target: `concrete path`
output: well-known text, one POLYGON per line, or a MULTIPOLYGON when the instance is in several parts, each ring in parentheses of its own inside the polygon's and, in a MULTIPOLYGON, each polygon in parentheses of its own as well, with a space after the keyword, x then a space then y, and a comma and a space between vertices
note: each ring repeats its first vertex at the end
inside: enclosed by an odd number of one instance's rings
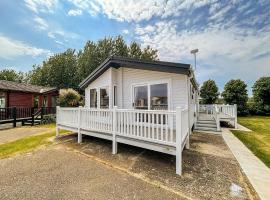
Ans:
POLYGON ((1 144, 12 141, 26 137, 32 135, 36 135, 47 132, 54 130, 50 128, 44 128, 26 127, 19 127, 21 128, 16 128, 0 130, 0 144, 1 144))
POLYGON ((229 129, 223 129, 222 131, 222 135, 225 141, 238 161, 241 167, 259 196, 262 200, 269 200, 270 198, 270 169, 260 160, 236 137, 231 133, 229 129))

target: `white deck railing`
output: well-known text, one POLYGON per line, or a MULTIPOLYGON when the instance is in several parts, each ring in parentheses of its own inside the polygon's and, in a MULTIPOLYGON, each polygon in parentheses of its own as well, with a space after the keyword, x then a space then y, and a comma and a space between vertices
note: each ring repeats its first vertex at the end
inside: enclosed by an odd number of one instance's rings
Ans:
MULTIPOLYGON (((80 108, 67 108, 57 107, 57 130, 60 127, 78 131, 78 142, 81 142, 81 131, 86 131, 110 135, 113 142, 113 153, 117 153, 117 137, 120 137, 133 140, 155 144, 175 147, 175 151, 174 155, 181 155, 185 144, 189 141, 189 135, 190 131, 189 122, 189 113, 188 109, 177 108, 176 111, 154 110, 120 109, 115 108, 113 109, 95 109, 78 107, 80 108)), ((181 167, 177 166, 177 173, 181 175, 181 167)), ((177 156, 177 162, 181 163, 182 156, 177 156)))
POLYGON ((220 121, 223 120, 230 119, 234 120, 234 125, 236 128, 237 120, 237 105, 230 105, 212 104, 200 104, 199 107, 199 112, 202 113, 206 114, 207 116, 212 117, 216 120, 217 124, 217 128, 219 131, 220 127, 220 121))

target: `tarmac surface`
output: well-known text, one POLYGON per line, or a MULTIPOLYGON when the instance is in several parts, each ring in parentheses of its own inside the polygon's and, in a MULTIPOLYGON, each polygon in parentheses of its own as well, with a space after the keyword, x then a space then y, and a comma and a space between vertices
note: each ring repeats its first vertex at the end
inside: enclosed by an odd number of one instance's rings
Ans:
POLYGON ((221 135, 216 135, 204 133, 194 133, 191 138, 191 146, 189 150, 184 150, 183 155, 183 175, 179 176, 175 174, 175 157, 169 155, 121 144, 119 143, 118 154, 114 155, 111 154, 111 142, 87 136, 83 136, 83 144, 78 144, 76 134, 64 136, 56 140, 59 143, 25 154, 0 160, 0 199, 258 199, 258 197, 242 172, 236 160, 222 139, 221 135))

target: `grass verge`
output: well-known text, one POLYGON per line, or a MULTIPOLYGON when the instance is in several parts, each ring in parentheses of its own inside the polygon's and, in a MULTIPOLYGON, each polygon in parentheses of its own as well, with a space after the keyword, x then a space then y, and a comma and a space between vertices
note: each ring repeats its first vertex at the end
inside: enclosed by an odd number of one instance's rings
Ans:
MULTIPOLYGON (((49 140, 49 138, 55 136, 55 131, 52 130, 51 132, 45 132, 47 133, 31 136, 30 136, 0 145, 0 159, 12 156, 13 155, 20 153, 28 152, 34 149, 44 145, 48 145, 53 143, 53 142, 49 140)), ((69 131, 63 130, 61 130, 60 133, 61 135, 69 133, 69 131)))
POLYGON ((250 132, 235 130, 232 131, 234 135, 244 143, 256 156, 260 159, 270 168, 270 117, 262 116, 249 116, 247 117, 240 117, 238 118, 238 122, 242 125, 252 130, 252 132, 250 132))

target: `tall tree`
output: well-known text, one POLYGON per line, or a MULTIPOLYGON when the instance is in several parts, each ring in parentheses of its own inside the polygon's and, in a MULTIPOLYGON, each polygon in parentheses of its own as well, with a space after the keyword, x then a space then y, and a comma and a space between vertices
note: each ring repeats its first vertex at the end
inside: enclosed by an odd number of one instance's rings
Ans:
POLYGON ((256 103, 258 114, 265 114, 270 115, 270 77, 262 77, 256 81, 253 86, 253 95, 255 103, 256 103))
POLYGON ((239 79, 234 80, 232 79, 225 84, 224 90, 222 93, 225 103, 230 104, 237 104, 237 108, 238 114, 246 114, 248 113, 247 108, 248 95, 247 92, 247 86, 244 81, 243 81, 239 79))
POLYGON ((56 55, 50 57, 48 60, 44 61, 42 65, 40 66, 35 65, 33 68, 34 68, 30 74, 30 81, 32 84, 62 88, 75 88, 77 87, 79 82, 76 78, 77 78, 76 74, 77 68, 77 58, 75 52, 76 51, 72 49, 67 49, 64 53, 54 54, 56 55))
POLYGON ((200 90, 200 96, 202 99, 202 103, 205 104, 211 104, 215 103, 217 99, 219 94, 217 85, 216 84, 214 80, 210 80, 205 81, 201 87, 200 90))
POLYGON ((4 80, 18 82, 24 82, 24 73, 22 72, 18 72, 12 69, 4 69, 0 71, 0 80, 4 80))

